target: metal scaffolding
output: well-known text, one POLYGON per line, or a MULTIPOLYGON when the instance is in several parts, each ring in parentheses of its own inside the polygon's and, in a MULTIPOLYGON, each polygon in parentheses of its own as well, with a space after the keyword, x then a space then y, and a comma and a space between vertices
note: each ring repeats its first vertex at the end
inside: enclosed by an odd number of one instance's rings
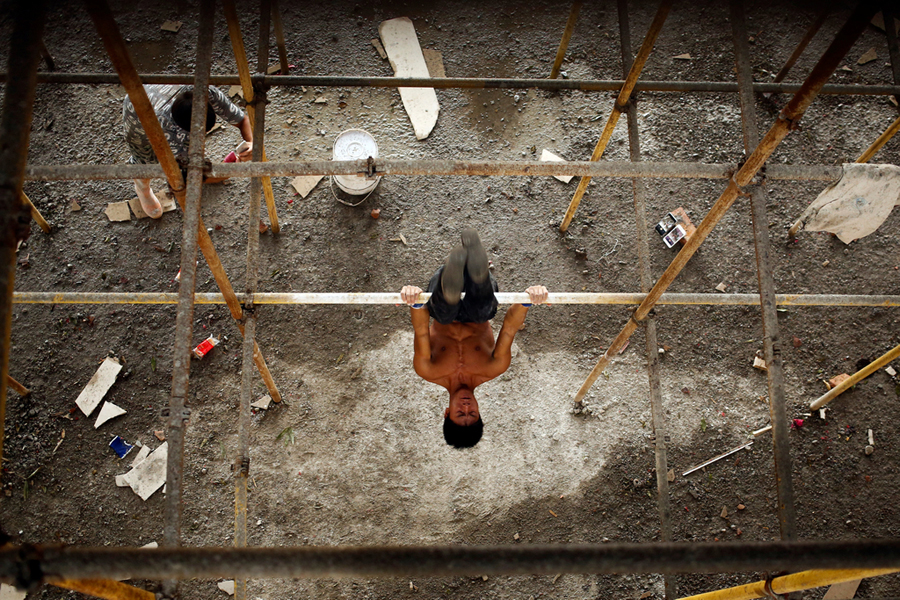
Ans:
MULTIPOLYGON (((900 95, 900 60, 890 11, 885 17, 894 76, 893 85, 838 85, 825 83, 872 17, 876 3, 863 0, 802 84, 780 82, 828 16, 823 10, 773 83, 753 83, 742 1, 731 0, 737 82, 637 81, 672 4, 663 0, 637 57, 633 58, 626 1, 618 1, 624 80, 556 80, 582 2, 574 2, 549 79, 349 77, 290 75, 281 17, 276 0, 262 1, 256 75, 250 73, 233 0, 223 2, 239 74, 211 75, 215 7, 213 0, 201 0, 195 74, 138 74, 106 0, 85 0, 117 73, 37 73, 42 46, 43 2, 15 3, 17 11, 7 72, 0 75, 6 89, 0 132, 0 214, 3 220, 0 282, 4 289, 0 320, 0 453, 2 459, 7 384, 21 386, 8 375, 12 304, 177 304, 171 393, 166 411, 168 454, 164 547, 157 550, 34 546, 0 547, 0 580, 30 589, 44 582, 107 598, 150 598, 149 592, 107 579, 130 577, 162 580, 165 595, 177 597, 177 581, 197 577, 235 577, 237 600, 246 598, 246 578, 383 577, 554 573, 691 573, 760 570, 857 568, 875 574, 900 570, 900 542, 893 540, 798 542, 776 306, 900 307, 900 295, 776 294, 773 276, 765 194, 757 173, 781 141, 791 132, 817 94, 900 95), (247 548, 247 481, 250 471, 250 405, 255 365, 275 401, 282 399, 255 339, 259 304, 400 305, 399 293, 259 293, 259 218, 264 197, 273 232, 278 233, 278 218, 270 177, 343 174, 389 175, 532 176, 571 175, 583 178, 560 229, 566 229, 591 177, 632 179, 642 293, 550 293, 548 304, 637 305, 632 316, 608 348, 575 398, 576 407, 611 359, 641 323, 646 325, 646 350, 654 440, 661 543, 494 547, 467 546, 247 548), (655 305, 761 306, 781 532, 781 542, 701 544, 672 543, 663 409, 653 309, 655 305), (468 160, 265 161, 265 90, 272 86, 403 87, 612 91, 619 93, 591 160, 560 162, 468 160), (179 293, 14 292, 15 246, 33 205, 22 192, 23 181, 146 179, 165 177, 184 212, 179 293), (193 314, 195 304, 226 304, 243 337, 237 456, 235 460, 235 548, 181 548, 182 477, 193 314), (152 165, 25 165, 36 84, 121 84, 127 90, 160 163, 152 165), (639 92, 736 92, 740 94, 745 163, 641 162, 635 96, 639 92), (203 91, 210 85, 241 84, 253 128, 253 163, 209 165, 204 156, 204 94, 195 93, 187 178, 183 178, 142 86, 151 83, 185 83, 203 91), (750 196, 759 294, 666 294, 666 290, 739 195, 750 196), (644 187, 646 178, 688 178, 728 180, 727 187, 694 234, 654 286, 651 281, 644 187), (251 178, 245 286, 239 294, 233 290, 200 215, 204 176, 251 178), (795 93, 767 134, 760 139, 753 100, 759 93, 795 93), (599 161, 621 114, 627 115, 630 152, 629 162, 599 161), (198 250, 205 256, 222 293, 195 293, 198 250), (271 25, 274 29, 282 76, 267 75, 271 25)), ((827 165, 767 165, 765 180, 832 182, 841 178, 841 168, 827 165)), ((870 147, 870 157, 900 128, 900 118, 870 147)), ((527 294, 497 293, 499 303, 525 303, 527 294)), ((801 589, 796 582, 777 580, 781 593, 801 589)), ((675 596, 674 578, 666 578, 666 598, 675 596)))

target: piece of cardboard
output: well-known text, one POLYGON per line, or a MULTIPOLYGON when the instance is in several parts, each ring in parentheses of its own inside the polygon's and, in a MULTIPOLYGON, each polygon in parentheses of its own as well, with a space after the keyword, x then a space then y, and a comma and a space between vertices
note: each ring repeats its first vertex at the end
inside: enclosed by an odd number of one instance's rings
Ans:
MULTIPOLYGON (((546 149, 543 149, 541 154, 540 161, 560 162, 564 162, 566 160, 554 154, 546 149)), ((553 177, 558 180, 564 183, 568 183, 572 180, 574 176, 562 176, 554 175, 553 177)))
POLYGON ((429 73, 432 78, 445 78, 446 76, 441 52, 436 50, 425 48, 427 49, 422 49, 424 59, 426 63, 429 73))
POLYGON ((854 580, 831 585, 823 597, 823 600, 850 600, 854 597, 861 582, 861 579, 854 580))
POLYGON ((866 51, 857 61, 857 65, 863 65, 878 59, 878 55, 874 47, 866 51))
POLYGON ((131 214, 129 210, 129 203, 124 201, 120 202, 109 203, 104 212, 108 217, 111 222, 116 222, 131 221, 131 214))
POLYGON ((94 425, 95 430, 108 421, 118 416, 125 414, 125 410, 109 401, 106 401, 102 406, 94 425))
POLYGON ((179 31, 183 24, 181 21, 167 20, 162 24, 160 28, 161 30, 176 33, 179 31))
MULTIPOLYGON (((379 26, 380 37, 396 77, 429 77, 429 72, 411 20, 405 16, 382 22, 379 26)), ((414 128, 417 139, 422 140, 427 138, 436 124, 440 108, 434 88, 398 88, 405 108, 414 128)))
POLYGON ((315 176, 298 176, 291 180, 291 185, 303 199, 305 198, 319 182, 324 177, 321 175, 317 175, 315 176))
POLYGON ((252 403, 251 402, 251 407, 260 408, 258 409, 267 410, 272 400, 271 396, 267 394, 262 397, 258 400, 252 403))
MULTIPOLYGON (((167 452, 168 446, 166 441, 127 473, 120 477, 122 481, 132 488, 134 492, 146 501, 149 497, 164 485, 166 480, 167 458, 167 452)), ((117 485, 119 478, 117 476, 117 485)))
MULTIPOLYGON (((176 209, 177 205, 174 199, 165 190, 161 190, 156 195, 162 207, 164 213, 172 211, 176 209)), ((135 197, 128 201, 129 206, 137 219, 149 218, 149 217, 142 208, 140 201, 137 197, 135 197)))
POLYGON ((107 357, 89 381, 76 400, 77 406, 81 409, 85 416, 89 416, 100 403, 106 393, 116 380, 118 374, 121 370, 122 366, 118 360, 111 357, 107 357))

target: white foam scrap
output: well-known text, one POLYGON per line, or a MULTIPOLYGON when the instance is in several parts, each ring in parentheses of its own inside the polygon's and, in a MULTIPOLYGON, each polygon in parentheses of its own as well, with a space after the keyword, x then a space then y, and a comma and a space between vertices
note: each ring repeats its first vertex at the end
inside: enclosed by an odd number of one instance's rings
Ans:
POLYGON ((126 474, 116 477, 117 486, 120 480, 130 487, 145 501, 161 487, 165 484, 167 461, 167 442, 161 445, 144 460, 139 463, 126 474))
POLYGON ((226 580, 217 583, 217 587, 221 590, 229 595, 234 595, 235 585, 234 580, 226 580))
MULTIPOLYGON (((542 161, 559 162, 563 162, 566 160, 545 149, 543 149, 540 159, 542 161)), ((553 177, 558 180, 564 183, 569 183, 574 176, 562 176, 554 175, 553 177)))
POLYGON ((21 591, 11 585, 4 584, 0 584, 0 600, 24 600, 27 594, 27 591, 21 591))
POLYGON ((82 391, 76 400, 77 406, 81 409, 85 416, 89 416, 102 400, 104 396, 115 381, 119 372, 121 371, 122 366, 117 359, 108 356, 103 362, 82 391))
POLYGON ((153 541, 141 546, 141 548, 148 549, 153 549, 158 548, 158 543, 154 541, 153 541))
POLYGON ((118 416, 120 416, 126 413, 126 411, 120 407, 106 400, 101 408, 94 426, 97 429, 106 422, 118 416))
POLYGON ((272 400, 271 396, 267 394, 251 404, 252 407, 258 408, 263 410, 267 410, 272 400))

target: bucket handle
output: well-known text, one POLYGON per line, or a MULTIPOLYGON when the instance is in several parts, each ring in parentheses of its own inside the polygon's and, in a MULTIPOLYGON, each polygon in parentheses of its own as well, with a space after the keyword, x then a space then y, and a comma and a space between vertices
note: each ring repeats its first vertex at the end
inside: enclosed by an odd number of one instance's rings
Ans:
POLYGON ((338 198, 334 191, 334 177, 330 175, 329 180, 330 188, 332 195, 336 201, 347 206, 355 207, 360 205, 367 200, 370 195, 374 192, 376 188, 374 188, 361 200, 355 204, 347 202, 338 198))

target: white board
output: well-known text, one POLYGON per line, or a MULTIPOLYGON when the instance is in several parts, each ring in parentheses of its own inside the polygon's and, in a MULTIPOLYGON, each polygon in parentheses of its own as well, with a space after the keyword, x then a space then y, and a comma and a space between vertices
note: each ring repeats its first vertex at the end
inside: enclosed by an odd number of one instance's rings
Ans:
POLYGON ((116 380, 118 374, 121 370, 122 366, 116 358, 107 357, 100 366, 76 400, 77 406, 81 409, 85 416, 89 416, 99 404, 106 393, 116 380))
MULTIPOLYGON (((426 78, 430 76, 412 21, 405 17, 401 17, 382 22, 379 27, 379 34, 396 77, 415 78, 426 78)), ((434 88, 398 88, 406 111, 413 125, 416 137, 420 140, 426 139, 435 126, 440 108, 434 88)))
POLYGON ((141 462, 124 475, 116 478, 117 486, 121 482, 129 486, 145 501, 156 491, 165 484, 167 463, 167 442, 161 445, 141 462))

